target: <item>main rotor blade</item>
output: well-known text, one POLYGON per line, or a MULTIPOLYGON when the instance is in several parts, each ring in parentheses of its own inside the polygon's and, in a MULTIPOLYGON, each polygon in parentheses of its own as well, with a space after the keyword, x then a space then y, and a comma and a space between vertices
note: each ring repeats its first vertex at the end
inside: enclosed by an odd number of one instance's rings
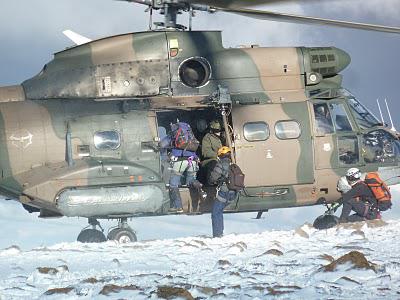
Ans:
POLYGON ((206 5, 214 7, 225 8, 235 8, 252 6, 270 4, 282 3, 295 2, 297 0, 184 0, 184 2, 186 2, 190 4, 197 4, 206 5))
POLYGON ((400 34, 400 27, 393 27, 371 24, 352 22, 319 18, 296 15, 290 14, 286 14, 268 11, 264 11, 247 9, 239 9, 227 8, 215 7, 217 10, 226 12, 233 13, 245 16, 258 19, 274 21, 295 23, 306 24, 312 24, 333 26, 363 30, 393 33, 400 34))
MULTIPOLYGON (((226 8, 236 8, 253 6, 271 4, 278 4, 282 3, 283 4, 293 2, 297 3, 301 2, 304 3, 314 1, 315 2, 320 0, 178 0, 177 4, 178 3, 186 3, 192 5, 205 5, 213 7, 226 8)), ((140 4, 151 5, 153 0, 115 0, 120 1, 132 2, 140 4)))
POLYGON ((153 5, 152 4, 152 0, 114 0, 117 1, 133 2, 135 3, 142 4, 149 6, 153 5))

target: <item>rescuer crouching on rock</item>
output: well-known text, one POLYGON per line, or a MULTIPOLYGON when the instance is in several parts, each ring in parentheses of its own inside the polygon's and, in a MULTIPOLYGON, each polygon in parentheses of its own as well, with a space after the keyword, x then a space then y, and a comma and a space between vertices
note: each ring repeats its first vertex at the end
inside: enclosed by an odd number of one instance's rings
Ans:
POLYGON ((349 191, 343 193, 341 201, 343 205, 342 211, 339 219, 339 223, 353 222, 376 219, 379 215, 378 204, 376 199, 370 188, 361 179, 361 173, 359 169, 355 168, 350 168, 346 174, 346 178, 351 187, 349 191), (350 216, 352 209, 356 213, 350 216))

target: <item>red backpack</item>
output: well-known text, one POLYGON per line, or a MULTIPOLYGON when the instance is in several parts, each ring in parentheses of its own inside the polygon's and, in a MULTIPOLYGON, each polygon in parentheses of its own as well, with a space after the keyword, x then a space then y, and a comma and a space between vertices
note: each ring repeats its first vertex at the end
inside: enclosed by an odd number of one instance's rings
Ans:
POLYGON ((366 174, 364 182, 366 183, 371 190, 379 204, 379 202, 390 201, 391 201, 391 195, 389 187, 386 185, 384 181, 380 178, 378 173, 376 172, 370 172, 366 174))

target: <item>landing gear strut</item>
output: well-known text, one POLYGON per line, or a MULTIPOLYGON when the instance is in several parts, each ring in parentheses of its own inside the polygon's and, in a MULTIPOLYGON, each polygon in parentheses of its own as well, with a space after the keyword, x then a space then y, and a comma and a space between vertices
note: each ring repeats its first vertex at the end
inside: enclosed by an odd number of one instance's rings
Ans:
POLYGON ((136 242, 137 238, 134 230, 130 228, 130 227, 127 222, 127 218, 121 218, 120 220, 119 218, 118 226, 110 231, 109 232, 107 236, 108 241, 109 240, 114 240, 120 243, 125 243, 136 242))
POLYGON ((257 214, 257 215, 255 219, 261 219, 262 215, 264 212, 268 212, 268 209, 265 210, 256 212, 258 213, 257 214))
POLYGON ((106 238, 103 232, 104 231, 97 219, 93 218, 88 218, 89 226, 85 227, 80 233, 77 238, 77 241, 84 243, 98 243, 106 241, 106 238), (101 230, 101 231, 97 229, 96 228, 97 225, 101 230), (91 226, 93 228, 87 228, 91 226))

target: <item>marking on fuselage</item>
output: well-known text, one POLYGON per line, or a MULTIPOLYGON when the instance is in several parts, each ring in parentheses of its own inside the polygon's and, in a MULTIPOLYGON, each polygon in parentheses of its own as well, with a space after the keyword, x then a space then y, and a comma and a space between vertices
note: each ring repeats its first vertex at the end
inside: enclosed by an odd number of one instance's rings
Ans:
POLYGON ((331 151, 331 144, 329 143, 325 143, 323 146, 323 150, 327 152, 331 151))
POLYGON ((12 141, 12 145, 20 149, 25 149, 29 147, 32 143, 33 135, 27 130, 21 130, 20 132, 14 133, 8 138, 12 141))
POLYGON ((174 49, 179 49, 179 43, 178 39, 170 39, 170 49, 176 48, 174 49))
POLYGON ((267 153, 266 158, 268 159, 272 159, 273 158, 272 151, 273 150, 267 150, 267 153))

